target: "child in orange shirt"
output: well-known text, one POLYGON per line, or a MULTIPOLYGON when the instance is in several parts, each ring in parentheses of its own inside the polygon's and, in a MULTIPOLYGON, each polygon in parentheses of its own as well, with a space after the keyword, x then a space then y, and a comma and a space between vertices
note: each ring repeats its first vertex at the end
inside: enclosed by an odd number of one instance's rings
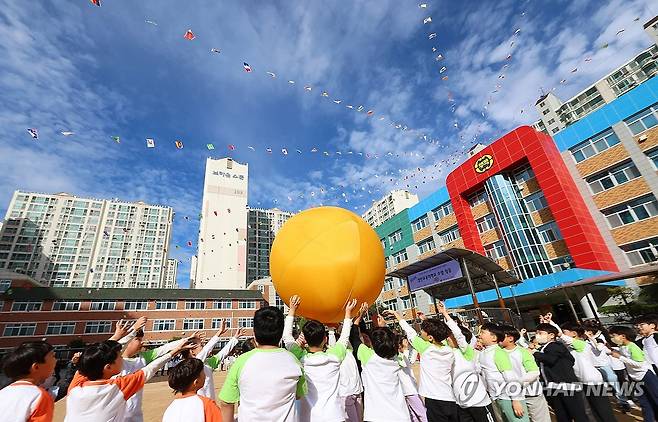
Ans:
POLYGON ((3 422, 49 422, 53 421, 54 403, 51 395, 39 385, 52 375, 57 361, 54 354, 53 347, 48 343, 41 341, 35 342, 25 342, 9 353, 5 360, 3 368, 6 376, 15 381, 0 391, 0 406, 3 422))
POLYGON ((184 360, 170 370, 168 383, 175 393, 175 399, 165 411, 162 422, 222 422, 222 418, 220 410, 212 398, 202 396, 196 393, 204 386, 206 376, 204 369, 204 364, 201 360, 194 358, 190 358, 184 360))

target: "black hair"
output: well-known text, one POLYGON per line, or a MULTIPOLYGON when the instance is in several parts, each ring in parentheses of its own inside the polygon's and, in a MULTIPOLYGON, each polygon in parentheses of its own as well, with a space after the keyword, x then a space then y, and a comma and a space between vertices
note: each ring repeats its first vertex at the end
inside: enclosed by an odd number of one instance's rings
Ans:
POLYGON ((504 340, 505 336, 504 330, 498 324, 490 322, 486 322, 488 323, 484 323, 481 327, 480 330, 486 330, 495 335, 498 343, 504 340))
POLYGON ((554 334, 557 337, 559 333, 558 329, 554 326, 552 324, 544 323, 539 323, 535 329, 536 332, 540 331, 544 331, 550 334, 554 334))
POLYGON ((421 329, 434 338, 434 341, 438 343, 443 341, 448 338, 450 334, 450 330, 448 326, 442 321, 436 318, 430 318, 425 320, 421 324, 421 329))
POLYGON ((80 358, 78 366, 79 368, 79 372, 90 380, 97 380, 102 378, 105 365, 112 364, 120 355, 122 347, 118 342, 111 340, 107 340, 102 342, 94 344, 85 349, 80 358))
POLYGON ((248 352, 252 350, 256 347, 253 338, 249 338, 245 340, 244 340, 240 346, 240 353, 244 353, 248 352))
POLYGON ((302 332, 305 340, 309 347, 319 347, 327 336, 327 333, 324 324, 316 320, 307 320, 302 328, 302 332))
POLYGON ((397 336, 389 327, 378 327, 371 330, 369 334, 370 340, 371 338, 372 347, 376 354, 381 357, 387 359, 391 359, 398 354, 397 336))
POLYGON ((42 341, 37 341, 33 342, 25 342, 20 345, 7 354, 4 360, 3 370, 7 377, 13 380, 19 379, 29 375, 33 364, 36 363, 45 363, 46 355, 53 350, 53 346, 46 342, 42 341))
POLYGON ((196 358, 189 358, 183 360, 174 367, 169 370, 168 379, 168 385, 173 389, 175 393, 184 393, 199 376, 203 371, 204 367, 204 363, 200 360, 196 358))
POLYGON ((625 336, 627 340, 632 341, 634 340, 636 336, 636 332, 634 328, 629 327, 620 325, 611 326, 608 330, 610 334, 624 335, 625 336))
POLYGON ((599 323, 595 320, 589 320, 582 323, 585 330, 594 332, 600 331, 604 337, 606 342, 609 344, 613 344, 611 340, 607 329, 603 325, 599 323))
POLYGON ((634 324, 654 324, 658 329, 658 315, 652 314, 647 314, 638 317, 633 320, 634 324))
POLYGON ((462 334, 465 338, 467 343, 470 343, 472 339, 473 335, 471 331, 467 328, 463 326, 460 325, 459 327, 462 334))
POLYGON ((282 338, 284 326, 284 315, 281 309, 273 306, 267 306, 260 309, 254 313, 253 328, 256 341, 259 345, 278 346, 282 338))
POLYGON ((503 333, 503 339, 508 336, 512 337, 514 342, 518 341, 520 337, 520 334, 518 330, 514 327, 510 325, 504 325, 504 324, 499 326, 499 328, 503 333))
POLYGON ((562 330, 564 330, 573 331, 577 333, 579 337, 584 337, 585 333, 585 328, 581 325, 577 323, 573 322, 567 322, 561 325, 562 330))

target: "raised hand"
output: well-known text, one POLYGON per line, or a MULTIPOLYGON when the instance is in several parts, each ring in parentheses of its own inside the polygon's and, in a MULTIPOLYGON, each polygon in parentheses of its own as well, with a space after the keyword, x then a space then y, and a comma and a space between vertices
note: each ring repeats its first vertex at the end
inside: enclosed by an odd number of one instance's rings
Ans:
POLYGON ((203 343, 206 337, 205 333, 200 331, 196 331, 190 336, 186 339, 188 343, 192 342, 193 343, 203 343))
POLYGON ((245 329, 243 328, 239 328, 236 333, 235 336, 237 338, 239 338, 245 335, 245 329))
POLYGON ((138 318, 131 328, 130 331, 138 331, 142 329, 143 329, 146 324, 147 320, 147 317, 145 316, 141 316, 143 317, 138 318))
POLYGON ((111 338, 111 339, 118 340, 126 336, 129 332, 128 328, 129 322, 122 319, 117 322, 115 326, 115 330, 114 334, 111 338))
POLYGON ((438 301, 437 306, 437 312, 447 318, 449 317, 449 314, 447 309, 443 301, 438 301))
POLYGON ((357 303, 357 299, 351 299, 347 304, 345 308, 345 319, 351 319, 352 317, 352 312, 355 308, 357 303))
POLYGON ((420 320, 423 321, 427 319, 426 315, 422 312, 418 312, 417 315, 420 320))
POLYGON ((397 311, 391 310, 384 310, 383 313, 385 315, 390 316, 394 318, 398 321, 399 321, 402 319, 400 315, 397 311))
POLYGON ((172 357, 177 355, 181 353, 186 350, 191 350, 197 347, 197 343, 189 340, 184 343, 180 345, 171 352, 172 357))
POLYGON ((294 295, 290 298, 289 309, 289 314, 290 316, 294 316, 299 305, 301 301, 301 299, 298 295, 294 295))
POLYGON ((227 331, 226 324, 226 319, 222 319, 221 322, 219 331, 216 334, 217 337, 219 337, 227 331))
POLYGON ((367 302, 363 302, 365 303, 362 303, 359 309, 358 314, 353 323, 356 325, 358 325, 367 311, 369 306, 367 302))

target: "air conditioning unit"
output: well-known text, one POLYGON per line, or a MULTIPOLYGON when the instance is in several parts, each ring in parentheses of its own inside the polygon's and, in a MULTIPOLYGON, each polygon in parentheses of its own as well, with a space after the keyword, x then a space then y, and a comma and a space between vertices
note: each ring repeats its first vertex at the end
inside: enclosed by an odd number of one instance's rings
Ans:
POLYGON ((647 140, 648 138, 649 137, 645 134, 641 135, 638 139, 638 143, 641 143, 647 140))

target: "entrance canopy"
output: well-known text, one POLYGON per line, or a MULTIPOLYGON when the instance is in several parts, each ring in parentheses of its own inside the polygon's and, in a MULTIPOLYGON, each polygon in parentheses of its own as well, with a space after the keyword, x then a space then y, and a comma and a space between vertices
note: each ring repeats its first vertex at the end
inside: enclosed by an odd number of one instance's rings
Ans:
MULTIPOLYGON (((387 276, 401 278, 407 280, 410 290, 423 290, 434 298, 445 299, 470 294, 474 296, 478 292, 493 289, 497 290, 501 286, 511 286, 522 282, 489 258, 467 249, 457 248, 451 248, 386 274, 387 276), (428 274, 416 283, 410 282, 419 273, 428 274)), ((477 308, 477 298, 474 297, 474 304, 477 308)))

